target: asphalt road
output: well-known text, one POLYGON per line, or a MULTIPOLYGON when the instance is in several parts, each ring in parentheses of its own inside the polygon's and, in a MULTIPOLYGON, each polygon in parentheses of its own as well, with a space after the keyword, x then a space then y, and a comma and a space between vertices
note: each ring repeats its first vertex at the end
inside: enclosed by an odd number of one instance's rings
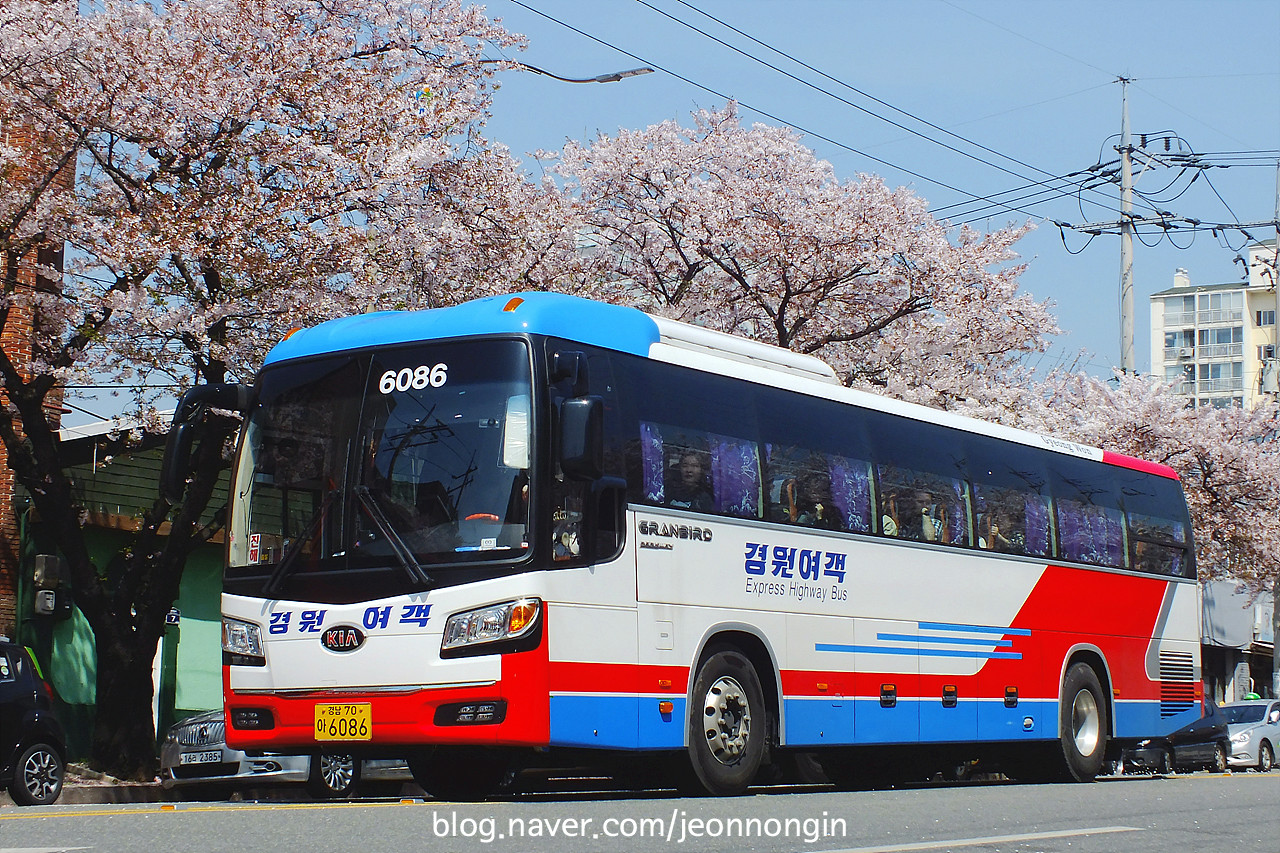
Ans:
POLYGON ((112 806, 62 806, 0 810, 0 853, 47 851, 293 851, 297 853, 409 851, 529 851, 635 853, 654 851, 850 851, 854 853, 924 851, 1000 851, 1004 853, 1097 853, 1101 851, 1204 851, 1210 853, 1280 850, 1280 775, 1250 773, 1109 778, 1087 785, 970 784, 869 792, 766 791, 732 799, 693 799, 662 795, 536 794, 477 804, 455 804, 416 799, 347 803, 185 803, 112 806))

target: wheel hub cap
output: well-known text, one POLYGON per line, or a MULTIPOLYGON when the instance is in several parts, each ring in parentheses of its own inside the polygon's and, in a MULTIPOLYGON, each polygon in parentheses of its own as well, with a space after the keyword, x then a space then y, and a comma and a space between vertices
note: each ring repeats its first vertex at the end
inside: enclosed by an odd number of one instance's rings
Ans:
POLYGON ((60 786, 61 780, 61 775, 58 763, 52 754, 45 752, 36 752, 29 757, 24 766, 23 771, 24 786, 33 797, 42 801, 52 796, 60 786))
POLYGON ((343 791, 351 785, 354 773, 354 762, 352 756, 340 756, 322 755, 320 768, 321 776, 326 786, 333 791, 343 791))
POLYGON ((749 741, 751 725, 751 713, 748 700, 741 685, 732 677, 724 676, 715 681, 708 690, 704 699, 704 733, 712 754, 721 764, 731 765, 737 763, 741 758, 749 741))
POLYGON ((1076 748, 1081 755, 1086 756, 1092 755, 1099 745, 1101 726, 1101 718, 1098 706, 1092 694, 1085 689, 1076 694, 1072 709, 1072 734, 1076 748))

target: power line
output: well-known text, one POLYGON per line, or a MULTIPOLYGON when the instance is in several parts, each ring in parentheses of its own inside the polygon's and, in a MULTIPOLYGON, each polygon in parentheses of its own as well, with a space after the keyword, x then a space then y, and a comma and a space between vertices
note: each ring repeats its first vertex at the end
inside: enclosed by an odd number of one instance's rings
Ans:
MULTIPOLYGON (((807 135, 825 142, 936 186, 979 200, 980 196, 935 178, 930 177, 886 160, 785 119, 770 112, 695 81, 659 64, 619 47, 529 5, 521 0, 508 0, 513 4, 595 42, 618 52, 647 66, 663 72, 702 91, 727 101, 735 101, 744 108, 786 126, 791 127, 807 135)), ((1020 213, 1035 219, 1045 219, 1039 214, 1009 205, 999 205, 1008 211, 1020 213)))
MULTIPOLYGON (((675 0, 681 5, 726 28, 751 42, 808 70, 833 83, 837 84, 901 115, 957 140, 1046 176, 1051 180, 1061 180, 1047 171, 946 129, 911 112, 900 108, 846 82, 838 79, 787 52, 773 46, 683 0, 675 0)), ((896 121, 850 101, 831 91, 799 77, 656 7, 646 0, 636 0, 642 5, 674 22, 678 23, 747 58, 829 97, 911 134, 949 150, 1027 181, 1026 176, 927 135, 896 121)), ((1033 185, 1048 186, 1040 181, 1033 181, 1033 185)), ((1115 207, 1098 204, 1111 210, 1115 207)))
MULTIPOLYGON (((928 183, 966 196, 975 201, 988 201, 989 197, 981 196, 948 183, 894 163, 785 119, 773 113, 693 80, 655 62, 640 56, 531 6, 521 0, 508 0, 514 5, 647 66, 663 72, 687 84, 716 97, 735 102, 746 109, 782 125, 791 127, 804 134, 831 144, 839 148, 928 183)), ((992 206, 1006 211, 1018 213, 1039 220, 1046 220, 1044 216, 1024 208, 995 201, 992 206)), ((1060 197, 1076 194, 1072 192, 1063 192, 1060 197)))
POLYGON ((942 0, 945 4, 961 12, 1046 50, 1112 77, 1118 76, 1111 72, 1079 58, 1066 53, 1054 47, 1035 40, 1005 26, 975 13, 947 0, 942 0))

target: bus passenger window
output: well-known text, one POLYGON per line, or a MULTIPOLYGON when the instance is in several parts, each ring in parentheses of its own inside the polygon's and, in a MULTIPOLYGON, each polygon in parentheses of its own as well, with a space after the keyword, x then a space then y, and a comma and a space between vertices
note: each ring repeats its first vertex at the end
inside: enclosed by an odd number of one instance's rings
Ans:
POLYGON ((1181 522, 1131 512, 1128 516, 1129 533, 1133 541, 1133 570, 1172 576, 1183 576, 1186 553, 1186 529, 1181 522))
POLYGON ((825 460, 817 458, 818 465, 807 466, 794 480, 794 493, 795 524, 828 529, 845 529, 843 517, 832 496, 832 485, 825 460))
MULTIPOLYGON (((841 530, 847 529, 844 513, 834 495, 834 461, 819 453, 807 453, 802 460, 800 452, 771 447, 768 451, 770 510, 770 519, 807 526, 841 530)), ((846 489, 846 503, 855 503, 857 498, 847 493, 852 489, 846 489)), ((867 480, 864 476, 863 481, 864 493, 867 480)), ((843 478, 840 485, 846 486, 843 478)))
POLYGON ((1061 556, 1067 560, 1121 568, 1125 567, 1124 548, 1124 528, 1119 510, 1059 497, 1057 501, 1058 526, 1061 556))
POLYGON ((968 544, 968 532, 963 489, 959 481, 943 476, 882 465, 878 467, 882 494, 881 509, 881 532, 887 535, 916 540, 957 545, 968 544))
POLYGON ((699 511, 714 511, 715 504, 710 484, 708 452, 686 445, 669 448, 666 478, 666 503, 671 506, 699 511))
POLYGON ((978 547, 1002 553, 1045 556, 1048 550, 1048 514, 1039 495, 1027 494, 1015 489, 1005 489, 975 484, 978 513, 978 547))

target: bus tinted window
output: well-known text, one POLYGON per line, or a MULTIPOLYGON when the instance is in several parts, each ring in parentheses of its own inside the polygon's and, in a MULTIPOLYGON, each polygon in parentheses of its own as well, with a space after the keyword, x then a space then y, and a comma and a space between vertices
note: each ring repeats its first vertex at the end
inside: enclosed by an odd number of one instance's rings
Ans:
POLYGON ((1126 513, 1132 550, 1132 566, 1135 570, 1171 576, 1193 577, 1194 573, 1190 558, 1191 538, 1186 519, 1185 499, 1177 483, 1167 479, 1145 476, 1138 472, 1121 469, 1117 472, 1124 509, 1126 513))
POLYGON ((968 446, 969 478, 972 484, 976 525, 977 547, 1002 553, 1046 557, 1052 553, 1052 527, 1047 475, 1043 468, 1043 457, 1028 448, 1001 442, 981 436, 968 436, 965 441, 968 446))
POLYGON ((1067 560, 1120 568, 1126 567, 1127 555, 1124 521, 1115 469, 1070 457, 1060 456, 1050 459, 1050 486, 1054 499, 1060 558, 1067 560))
POLYGON ((761 506, 761 479, 757 446, 754 442, 732 436, 699 432, 646 421, 640 423, 642 491, 646 502, 678 508, 749 518, 759 517, 761 506))
POLYGON ((1175 480, 887 413, 633 357, 609 354, 620 421, 616 446, 624 446, 630 499, 648 504, 836 531, 879 535, 1035 558, 1046 558, 1181 577, 1195 576, 1182 488, 1175 480))
POLYGON ((784 523, 862 533, 872 532, 872 481, 869 450, 865 440, 861 411, 849 407, 772 388, 754 387, 751 393, 757 407, 766 468, 767 518, 784 523))
POLYGON ((888 536, 953 545, 967 545, 969 540, 967 504, 964 486, 960 480, 933 473, 888 465, 878 465, 881 524, 881 532, 888 536))

